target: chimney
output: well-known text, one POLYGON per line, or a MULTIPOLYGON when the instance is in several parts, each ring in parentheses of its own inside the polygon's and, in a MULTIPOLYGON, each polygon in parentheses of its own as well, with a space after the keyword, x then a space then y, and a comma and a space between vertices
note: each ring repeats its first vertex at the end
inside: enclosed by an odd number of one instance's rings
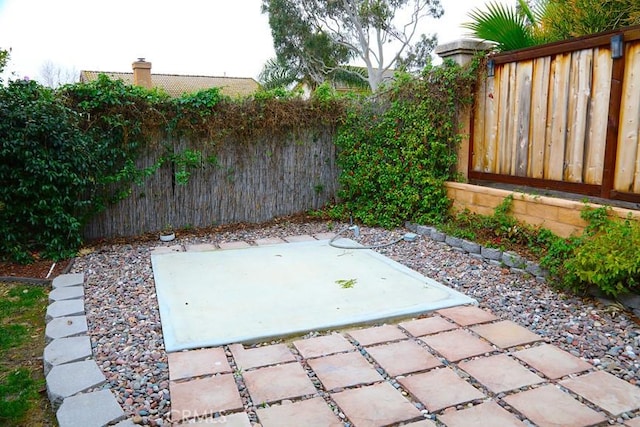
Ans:
POLYGON ((133 81, 134 85, 135 85, 147 88, 152 88, 151 71, 151 63, 145 61, 145 58, 138 58, 138 60, 132 64, 133 72, 133 81))

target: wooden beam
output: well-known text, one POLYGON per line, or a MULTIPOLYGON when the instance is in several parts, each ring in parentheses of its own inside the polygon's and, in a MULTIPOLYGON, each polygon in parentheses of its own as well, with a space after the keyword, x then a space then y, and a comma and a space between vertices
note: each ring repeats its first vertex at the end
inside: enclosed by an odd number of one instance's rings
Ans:
POLYGON ((623 93, 622 92, 625 69, 625 56, 613 60, 612 71, 607 128, 604 159, 602 184, 600 197, 607 198, 611 198, 611 191, 614 186, 618 140, 620 111, 623 93))
POLYGON ((510 184, 519 185, 537 188, 560 191, 591 196, 600 196, 601 192, 600 186, 596 185, 541 179, 487 173, 483 173, 472 171, 469 175, 469 179, 475 181, 483 181, 510 184))

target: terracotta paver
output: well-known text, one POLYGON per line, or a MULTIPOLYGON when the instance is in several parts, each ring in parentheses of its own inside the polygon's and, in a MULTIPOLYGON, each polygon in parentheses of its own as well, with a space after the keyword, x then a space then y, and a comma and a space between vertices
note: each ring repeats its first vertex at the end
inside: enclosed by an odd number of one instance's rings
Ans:
POLYGON ((330 395, 338 406, 353 424, 354 427, 371 427, 384 426, 421 417, 421 412, 395 388, 390 384, 386 382, 378 384, 348 390, 330 395))
POLYGON ((493 393, 499 393, 517 389, 521 387, 536 384, 544 381, 544 379, 530 371, 515 360, 503 354, 493 356, 480 358, 460 363, 458 367, 470 374, 493 393))
POLYGON ((395 342, 377 346, 366 347, 366 350, 381 367, 386 371, 388 375, 393 377, 406 374, 427 370, 443 364, 427 350, 416 342, 405 340, 406 341, 395 342))
POLYGON ((262 427, 297 427, 301 426, 316 427, 339 427, 343 426, 343 422, 337 417, 322 398, 318 397, 307 400, 256 410, 259 421, 262 427))
POLYGON ((418 337, 437 333, 454 329, 459 326, 440 316, 435 315, 429 317, 400 323, 399 325, 415 337, 418 337))
POLYGON ((285 399, 296 398, 316 393, 316 389, 301 365, 297 363, 290 363, 281 365, 263 368, 245 372, 243 376, 244 381, 254 404, 259 405, 263 403, 267 403, 276 402, 285 399))
POLYGON ((183 424, 179 424, 179 426, 214 426, 218 425, 226 427, 251 427, 251 423, 248 416, 244 411, 239 413, 221 415, 217 417, 198 418, 198 420, 191 420, 187 423, 183 424))
POLYGON ((397 326, 387 325, 380 326, 347 331, 349 335, 358 342, 361 346, 365 346, 404 339, 408 338, 397 326))
POLYGON ((367 384, 383 380, 383 378, 371 364, 358 352, 349 352, 351 353, 338 354, 306 361, 316 374, 326 390, 333 390, 340 388, 363 384, 367 384))
POLYGON ((499 319, 488 310, 484 310, 476 306, 459 306, 438 310, 437 313, 456 322, 458 325, 465 326, 493 321, 499 319))
POLYGON ((461 329, 445 332, 439 334, 422 337, 420 339, 448 360, 452 362, 458 361, 470 357, 492 352, 494 349, 490 344, 474 336, 470 333, 461 329))
POLYGON ((474 326, 470 328, 473 331, 497 346, 503 349, 534 342, 542 340, 542 337, 511 321, 507 320, 494 323, 474 326))
POLYGON ((437 427, 435 423, 429 420, 423 420, 414 422, 411 423, 403 424, 404 427, 437 427))
POLYGON ((237 368, 243 370, 295 361, 295 357, 285 344, 278 344, 253 348, 245 349, 243 345, 239 344, 234 344, 229 346, 234 358, 237 368))
POLYGON ((412 375, 398 380, 401 385, 406 389, 430 411, 434 412, 439 410, 485 397, 483 393, 462 379, 451 368, 440 368, 424 373, 412 375))
POLYGON ((541 372, 550 379, 557 379, 572 374, 592 369, 592 365, 553 345, 547 344, 542 345, 523 350, 517 351, 513 353, 515 357, 523 361, 532 367, 541 372))
POLYGON ((175 380, 219 373, 229 373, 232 371, 223 348, 213 348, 194 350, 183 352, 168 353, 169 375, 170 380, 175 380))
POLYGON ((559 426, 568 427, 582 427, 591 426, 605 421, 605 417, 601 414, 593 410, 559 389, 553 385, 546 385, 538 388, 503 397, 505 402, 520 412, 537 425, 541 427, 555 427, 559 426))
POLYGON ((489 426, 512 427, 523 427, 526 425, 513 415, 493 401, 489 401, 466 409, 444 413, 437 418, 448 427, 466 427, 489 426))
POLYGON ((209 416, 217 412, 234 411, 243 408, 243 403, 232 374, 226 374, 217 376, 200 379, 196 379, 179 383, 170 382, 171 408, 171 417, 173 422, 192 417, 204 417, 209 416))
POLYGON ((213 244, 203 243, 199 244, 185 245, 185 250, 188 252, 201 252, 217 250, 218 248, 217 246, 213 244))
POLYGON ((594 404, 602 408, 613 415, 618 415, 624 412, 633 411, 640 408, 640 388, 631 384, 608 373, 603 371, 598 371, 584 375, 561 381, 560 384, 594 404))
POLYGON ((640 427, 640 417, 637 417, 635 418, 627 421, 626 420, 624 425, 628 427, 640 427))
POLYGON ((310 358, 333 354, 356 349, 349 341, 340 334, 335 333, 328 335, 295 341, 294 340, 293 344, 303 358, 310 358))
POLYGON ((313 234, 313 237, 318 240, 329 240, 335 237, 336 233, 330 232, 325 232, 323 233, 319 233, 313 234))

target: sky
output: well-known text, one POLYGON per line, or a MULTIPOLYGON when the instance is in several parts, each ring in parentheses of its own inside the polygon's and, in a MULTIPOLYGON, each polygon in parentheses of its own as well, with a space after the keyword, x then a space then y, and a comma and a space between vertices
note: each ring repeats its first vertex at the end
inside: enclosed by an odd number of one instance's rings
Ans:
MULTIPOLYGON (((7 71, 17 78, 27 77, 38 79, 44 63, 48 62, 61 70, 78 72, 82 70, 131 72, 131 64, 139 58, 144 58, 152 63, 152 73, 182 74, 257 78, 265 62, 275 56, 267 15, 261 13, 262 0, 112 0, 106 1, 84 0, 0 0, 0 48, 12 49, 7 71)), ((445 13, 441 19, 426 18, 422 23, 422 33, 437 33, 441 43, 464 37, 468 32, 459 26, 468 20, 468 12, 474 8, 484 6, 486 0, 441 0, 445 13)))

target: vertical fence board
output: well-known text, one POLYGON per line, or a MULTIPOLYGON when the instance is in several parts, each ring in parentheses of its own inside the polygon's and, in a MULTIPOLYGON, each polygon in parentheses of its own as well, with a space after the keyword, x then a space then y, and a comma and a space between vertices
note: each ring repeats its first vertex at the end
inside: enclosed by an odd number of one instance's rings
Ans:
POLYGON ((547 169, 545 172, 545 178, 553 180, 562 180, 563 176, 565 159, 564 159, 566 140, 568 113, 568 101, 570 78, 569 78, 571 67, 571 54, 560 54, 555 57, 555 72, 553 76, 552 89, 550 96, 552 101, 550 136, 548 149, 549 155, 547 159, 547 169))
POLYGON ((512 71, 516 65, 510 63, 502 65, 498 80, 500 85, 498 94, 499 98, 498 113, 498 129, 496 150, 497 158, 496 172, 507 175, 511 174, 510 167, 511 156, 510 145, 512 117, 511 114, 512 99, 510 82, 512 71))
POLYGON ((470 162, 472 170, 477 171, 485 171, 487 158, 485 147, 489 139, 486 135, 486 124, 489 119, 488 106, 489 99, 488 96, 488 80, 494 79, 480 75, 478 79, 474 102, 473 127, 473 148, 472 155, 470 162))
POLYGON ((529 177, 541 179, 544 177, 544 163, 547 123, 550 73, 551 67, 551 60, 549 56, 535 59, 533 65, 531 111, 529 164, 527 174, 529 177))
POLYGON ((603 176, 605 151, 607 130, 607 119, 611 85, 612 65, 611 55, 609 49, 601 49, 595 48, 593 56, 593 61, 592 94, 590 103, 587 132, 586 131, 585 152, 584 183, 591 184, 601 185, 603 176))
POLYGON ((566 163, 564 173, 564 180, 570 182, 583 182, 584 147, 586 138, 587 120, 589 113, 591 90, 592 68, 593 54, 591 49, 585 49, 572 53, 572 63, 569 88, 567 134, 565 153, 566 163))
POLYGON ((619 191, 630 192, 640 192, 640 176, 639 178, 640 168, 638 164, 640 160, 638 131, 640 118, 640 43, 628 47, 625 53, 625 74, 622 92, 622 99, 620 111, 618 143, 617 162, 615 172, 614 188, 619 191))
POLYGON ((532 85, 533 61, 525 61, 518 64, 516 76, 515 104, 516 110, 514 127, 515 135, 515 145, 514 150, 515 154, 514 171, 516 176, 526 176, 528 168, 530 139, 531 109, 532 85))

